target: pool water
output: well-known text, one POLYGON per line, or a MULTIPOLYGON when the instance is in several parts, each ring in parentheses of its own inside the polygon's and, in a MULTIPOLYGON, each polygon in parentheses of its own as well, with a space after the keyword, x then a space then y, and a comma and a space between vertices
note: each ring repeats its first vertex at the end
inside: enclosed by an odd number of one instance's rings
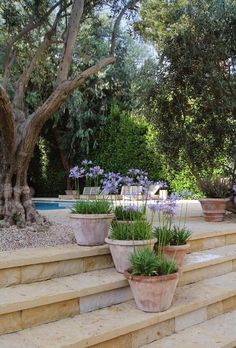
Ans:
POLYGON ((34 201, 34 205, 37 210, 57 210, 68 209, 72 208, 75 202, 61 201, 36 201, 38 200, 34 201))

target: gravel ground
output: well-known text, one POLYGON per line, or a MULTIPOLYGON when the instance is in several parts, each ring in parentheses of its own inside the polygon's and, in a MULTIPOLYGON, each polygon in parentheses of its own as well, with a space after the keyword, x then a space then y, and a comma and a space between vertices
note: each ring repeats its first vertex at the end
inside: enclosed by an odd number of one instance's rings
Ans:
POLYGON ((0 228, 0 251, 13 250, 24 248, 40 247, 44 247, 60 245, 75 243, 73 230, 71 226, 54 222, 43 226, 39 225, 34 225, 20 229, 15 226, 11 226, 10 228, 0 228))

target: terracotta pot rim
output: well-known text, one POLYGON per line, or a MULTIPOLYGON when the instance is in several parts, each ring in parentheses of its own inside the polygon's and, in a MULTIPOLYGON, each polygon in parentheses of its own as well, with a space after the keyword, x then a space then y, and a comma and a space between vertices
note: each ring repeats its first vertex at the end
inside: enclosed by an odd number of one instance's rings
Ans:
POLYGON ((224 202, 222 201, 226 202, 230 201, 230 197, 226 197, 228 198, 205 198, 199 199, 200 203, 203 202, 210 201, 214 202, 212 201, 220 201, 224 202))
POLYGON ((112 239, 108 237, 104 239, 107 244, 113 245, 130 246, 137 245, 135 246, 142 245, 155 244, 157 240, 156 238, 147 240, 118 240, 112 239))
POLYGON ((190 249, 190 245, 191 244, 187 243, 183 245, 168 245, 163 247, 163 249, 168 250, 176 250, 174 249, 179 250, 186 250, 190 249))
POLYGON ((110 219, 115 217, 115 214, 114 213, 106 214, 80 214, 72 213, 68 216, 70 216, 70 218, 75 219, 110 219))
POLYGON ((132 280, 138 282, 151 283, 155 283, 163 281, 173 280, 178 278, 179 276, 179 272, 173 273, 168 275, 154 276, 142 276, 132 275, 128 270, 124 272, 124 276, 129 280, 132 280))

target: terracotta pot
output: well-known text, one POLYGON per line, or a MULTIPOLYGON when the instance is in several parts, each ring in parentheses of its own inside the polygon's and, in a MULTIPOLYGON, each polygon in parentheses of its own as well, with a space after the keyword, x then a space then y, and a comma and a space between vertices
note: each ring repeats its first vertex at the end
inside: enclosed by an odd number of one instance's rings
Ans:
POLYGON ((164 246, 162 250, 163 250, 163 254, 166 259, 169 260, 175 260, 176 263, 178 268, 180 268, 182 267, 185 256, 190 250, 190 244, 187 244, 183 245, 174 245, 164 246))
POLYGON ((101 245, 105 243, 105 239, 108 235, 109 229, 112 221, 114 217, 114 214, 70 214, 70 217, 73 221, 72 226, 73 224, 76 241, 80 245, 84 245, 88 246, 101 245))
POLYGON ((113 260, 117 272, 122 273, 131 267, 131 265, 129 259, 131 253, 135 250, 139 250, 145 247, 150 247, 148 248, 153 249, 155 243, 156 243, 157 239, 145 240, 113 240, 109 238, 106 238, 105 241, 109 246, 110 250, 113 260))
POLYGON ((160 276, 133 276, 127 271, 123 274, 128 280, 136 303, 137 307, 142 310, 146 312, 161 312, 167 310, 171 305, 179 278, 179 272, 173 274, 160 276))
POLYGON ((228 198, 225 199, 221 198, 204 198, 206 199, 201 199, 199 200, 201 204, 205 221, 210 222, 219 222, 224 220, 226 212, 226 207, 227 203, 231 200, 228 198))

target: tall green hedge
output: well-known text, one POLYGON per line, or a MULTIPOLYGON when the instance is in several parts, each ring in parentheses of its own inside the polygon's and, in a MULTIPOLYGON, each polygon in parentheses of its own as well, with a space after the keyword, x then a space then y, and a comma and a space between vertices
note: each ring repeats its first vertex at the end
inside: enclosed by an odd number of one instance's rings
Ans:
POLYGON ((118 107, 113 107, 105 127, 97 133, 97 141, 98 145, 95 150, 93 150, 90 157, 95 163, 100 165, 107 171, 113 171, 125 174, 129 168, 137 168, 147 170, 151 179, 158 179, 162 177, 162 168, 160 158, 156 146, 156 140, 157 134, 153 127, 143 118, 131 115, 121 111, 118 107))

